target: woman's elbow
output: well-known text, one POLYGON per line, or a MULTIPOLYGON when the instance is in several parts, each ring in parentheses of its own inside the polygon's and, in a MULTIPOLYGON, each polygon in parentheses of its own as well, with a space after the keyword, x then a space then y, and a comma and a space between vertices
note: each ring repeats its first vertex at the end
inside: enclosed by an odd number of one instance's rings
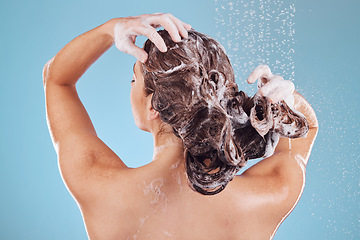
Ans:
POLYGON ((44 88, 49 77, 49 69, 52 62, 54 58, 51 59, 44 65, 42 74, 43 82, 44 88))

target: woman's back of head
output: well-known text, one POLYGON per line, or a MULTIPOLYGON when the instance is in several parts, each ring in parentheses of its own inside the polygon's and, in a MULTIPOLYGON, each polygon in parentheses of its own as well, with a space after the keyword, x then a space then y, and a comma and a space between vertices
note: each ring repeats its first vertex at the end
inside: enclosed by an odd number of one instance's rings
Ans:
MULTIPOLYGON (((158 31, 169 50, 164 53, 159 51, 151 41, 147 40, 144 45, 144 50, 149 54, 148 61, 143 64, 143 71, 146 95, 152 94, 152 107, 159 112, 161 120, 171 126, 175 135, 182 139, 186 150, 186 165, 189 184, 194 190, 207 195, 219 193, 234 177, 240 168, 244 166, 248 159, 258 158, 270 154, 276 145, 279 137, 277 133, 269 131, 265 136, 261 136, 251 125, 249 118, 251 109, 255 108, 254 101, 243 92, 239 92, 235 82, 233 69, 223 47, 214 39, 201 33, 192 30, 188 31, 188 37, 180 42, 174 42, 165 30, 158 31)), ((258 105, 258 118, 266 118, 264 110, 267 101, 263 98, 258 105)))

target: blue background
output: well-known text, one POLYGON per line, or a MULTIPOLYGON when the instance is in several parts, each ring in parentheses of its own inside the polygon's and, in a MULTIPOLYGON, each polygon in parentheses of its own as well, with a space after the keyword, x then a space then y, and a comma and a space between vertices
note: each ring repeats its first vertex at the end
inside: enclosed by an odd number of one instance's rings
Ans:
MULTIPOLYGON (((42 83, 42 69, 45 63, 67 43, 80 34, 97 26, 113 17, 139 15, 144 13, 169 12, 192 25, 195 30, 216 37, 221 29, 216 20, 219 16, 215 9, 221 3, 210 0, 182 1, 155 0, 151 1, 48 1, 42 0, 24 1, 0 1, 0 74, 1 78, 0 93, 0 191, 0 239, 86 239, 86 233, 78 207, 61 180, 54 151, 46 124, 44 97, 42 83)), ((303 196, 294 210, 279 228, 274 239, 360 239, 359 120, 359 46, 360 2, 355 0, 327 1, 302 0, 295 3, 296 11, 292 20, 295 24, 293 64, 295 68, 294 74, 290 76, 299 90, 313 106, 318 116, 320 130, 307 169, 307 180, 303 196)), ((143 165, 152 159, 152 136, 137 129, 132 119, 129 96, 132 67, 136 59, 119 52, 114 46, 98 60, 85 74, 78 85, 79 94, 91 117, 100 137, 131 167, 143 165)), ((255 91, 255 86, 245 87, 243 76, 236 80, 241 88, 255 91)), ((269 62, 270 66, 274 67, 274 62, 269 62)), ((228 49, 229 54, 237 55, 228 49)), ((285 5, 292 2, 284 0, 285 5)))

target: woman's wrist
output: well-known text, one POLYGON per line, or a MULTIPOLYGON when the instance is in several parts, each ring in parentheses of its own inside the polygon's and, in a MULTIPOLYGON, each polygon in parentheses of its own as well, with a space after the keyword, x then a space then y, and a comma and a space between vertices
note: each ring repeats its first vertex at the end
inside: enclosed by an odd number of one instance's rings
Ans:
POLYGON ((116 24, 117 23, 123 18, 113 18, 106 22, 102 25, 101 26, 103 27, 104 33, 110 37, 111 37, 113 43, 115 42, 114 39, 114 28, 116 24))
POLYGON ((294 94, 294 105, 295 109, 303 114, 308 122, 309 126, 309 128, 317 128, 318 126, 318 121, 315 112, 311 106, 307 101, 301 94, 296 91, 292 94, 294 94))

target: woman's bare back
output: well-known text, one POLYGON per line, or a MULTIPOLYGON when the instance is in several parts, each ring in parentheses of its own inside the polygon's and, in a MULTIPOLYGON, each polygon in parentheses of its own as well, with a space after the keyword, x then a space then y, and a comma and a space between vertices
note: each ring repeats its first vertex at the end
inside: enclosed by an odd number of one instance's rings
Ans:
POLYGON ((161 165, 155 161, 145 166, 135 169, 129 169, 121 171, 121 176, 115 180, 103 184, 103 192, 98 192, 96 198, 88 204, 82 204, 81 207, 90 239, 197 239, 270 239, 278 225, 294 205, 302 190, 303 181, 288 181, 284 184, 271 177, 262 179, 245 173, 244 176, 238 176, 219 194, 212 196, 201 195, 190 188, 187 182, 183 164, 161 165))

